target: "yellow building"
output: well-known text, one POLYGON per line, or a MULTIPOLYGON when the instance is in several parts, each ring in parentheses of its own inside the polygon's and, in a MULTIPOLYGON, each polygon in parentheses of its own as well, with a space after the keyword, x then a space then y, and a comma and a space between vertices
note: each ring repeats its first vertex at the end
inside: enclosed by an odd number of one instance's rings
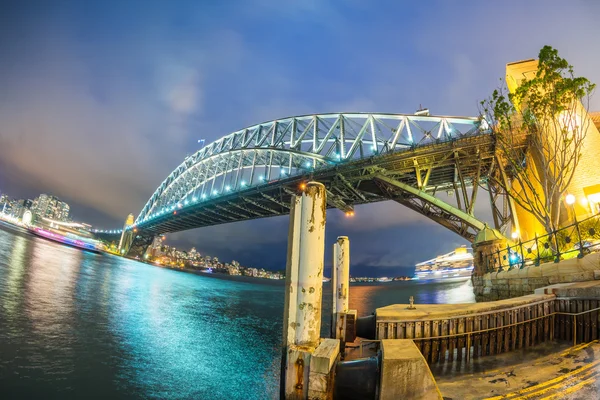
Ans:
MULTIPOLYGON (((600 212, 600 134, 598 130, 600 123, 600 112, 588 113, 580 102, 576 109, 577 119, 576 123, 587 127, 586 135, 581 150, 581 157, 574 176, 566 194, 573 194, 576 200, 573 206, 567 205, 563 197, 556 206, 561 208, 560 225, 569 225, 574 219, 573 211, 579 220, 600 212)), ((520 84, 534 77, 537 70, 538 60, 526 60, 507 64, 506 69, 506 83, 510 92, 514 93, 520 84)), ((546 233, 544 227, 532 215, 517 204, 515 206, 522 240, 532 239, 535 234, 542 235, 546 233)), ((537 174, 536 168, 533 162, 527 162, 527 174, 537 174)), ((516 183, 514 190, 522 190, 516 183)))

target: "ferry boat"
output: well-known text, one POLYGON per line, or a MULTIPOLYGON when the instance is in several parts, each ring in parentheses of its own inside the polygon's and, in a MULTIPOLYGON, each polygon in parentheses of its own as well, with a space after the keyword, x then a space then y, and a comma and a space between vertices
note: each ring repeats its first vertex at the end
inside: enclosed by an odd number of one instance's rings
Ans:
POLYGON ((102 252, 103 246, 100 242, 86 238, 80 237, 72 234, 45 229, 38 227, 31 226, 27 228, 29 232, 39 237, 65 245, 96 253, 102 252))
POLYGON ((473 261, 473 255, 466 246, 461 246, 453 251, 439 256, 435 258, 416 264, 415 275, 414 280, 465 280, 470 279, 474 268, 473 261))

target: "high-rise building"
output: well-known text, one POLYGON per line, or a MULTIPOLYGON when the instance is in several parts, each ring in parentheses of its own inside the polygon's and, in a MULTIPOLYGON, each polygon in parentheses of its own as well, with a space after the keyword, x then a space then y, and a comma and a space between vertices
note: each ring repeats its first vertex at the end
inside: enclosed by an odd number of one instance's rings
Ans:
POLYGON ((53 195, 42 194, 34 200, 32 210, 35 215, 40 218, 45 218, 62 221, 68 221, 69 217, 70 206, 53 195))
POLYGON ((21 199, 16 202, 15 206, 12 211, 12 215, 17 218, 22 219, 23 216, 26 210, 31 210, 33 205, 33 201, 28 199, 21 199))

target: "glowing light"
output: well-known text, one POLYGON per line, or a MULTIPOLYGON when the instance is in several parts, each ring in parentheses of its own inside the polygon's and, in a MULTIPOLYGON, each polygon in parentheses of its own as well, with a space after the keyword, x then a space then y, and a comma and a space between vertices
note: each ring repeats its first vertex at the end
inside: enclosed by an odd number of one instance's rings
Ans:
POLYGON ((206 197, 206 194, 202 194, 201 197, 203 199, 207 198, 206 197))
POLYGON ((260 176, 259 179, 261 182, 264 181, 265 177, 264 179, 264 176, 260 176))
POLYGON ((226 191, 230 191, 230 189, 231 189, 229 185, 228 184, 225 188, 226 191))
POLYGON ((310 168, 312 165, 313 164, 309 161, 308 160, 305 164, 307 168, 310 168))
POLYGON ((339 153, 335 153, 335 157, 339 160, 341 159, 341 155, 339 153))
POLYGON ((354 211, 347 211, 346 214, 347 217, 351 217, 354 216, 354 211))
POLYGON ((241 186, 244 187, 246 186, 246 182, 245 181, 241 181, 241 186))
POLYGON ((305 183, 301 183, 300 185, 300 189, 303 190, 306 188, 306 184, 305 183))
POLYGON ((284 175, 286 175, 286 170, 282 168, 281 170, 281 174, 284 175))
POLYGON ((519 232, 517 231, 513 231, 511 235, 512 239, 515 240, 519 238, 519 232))
POLYGON ((575 203, 576 199, 574 195, 572 194, 567 194, 565 198, 566 203, 569 205, 573 205, 575 203))
POLYGON ((190 202, 186 199, 184 202, 185 205, 188 205, 189 203, 190 202))
POLYGON ((195 202, 198 200, 197 197, 193 197, 192 201, 195 202))
POLYGON ((173 214, 176 215, 177 213, 177 211, 174 211, 173 214))
POLYGON ((219 194, 218 193, 217 190, 213 190, 212 194, 215 195, 219 194))

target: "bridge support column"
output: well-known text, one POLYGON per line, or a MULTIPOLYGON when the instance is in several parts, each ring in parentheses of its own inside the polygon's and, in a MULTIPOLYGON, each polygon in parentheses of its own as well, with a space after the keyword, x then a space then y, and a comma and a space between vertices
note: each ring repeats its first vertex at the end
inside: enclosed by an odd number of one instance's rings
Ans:
POLYGON ((286 271, 286 287, 283 328, 283 342, 280 396, 284 399, 308 399, 309 375, 312 355, 319 344, 321 323, 322 284, 324 260, 324 241, 326 213, 326 193, 324 185, 316 182, 309 182, 301 195, 292 197, 286 271))
POLYGON ((333 259, 332 280, 333 302, 331 331, 331 337, 340 340, 341 350, 343 354, 347 337, 346 333, 347 319, 349 308, 349 262, 350 254, 348 237, 341 235, 333 246, 333 259))

